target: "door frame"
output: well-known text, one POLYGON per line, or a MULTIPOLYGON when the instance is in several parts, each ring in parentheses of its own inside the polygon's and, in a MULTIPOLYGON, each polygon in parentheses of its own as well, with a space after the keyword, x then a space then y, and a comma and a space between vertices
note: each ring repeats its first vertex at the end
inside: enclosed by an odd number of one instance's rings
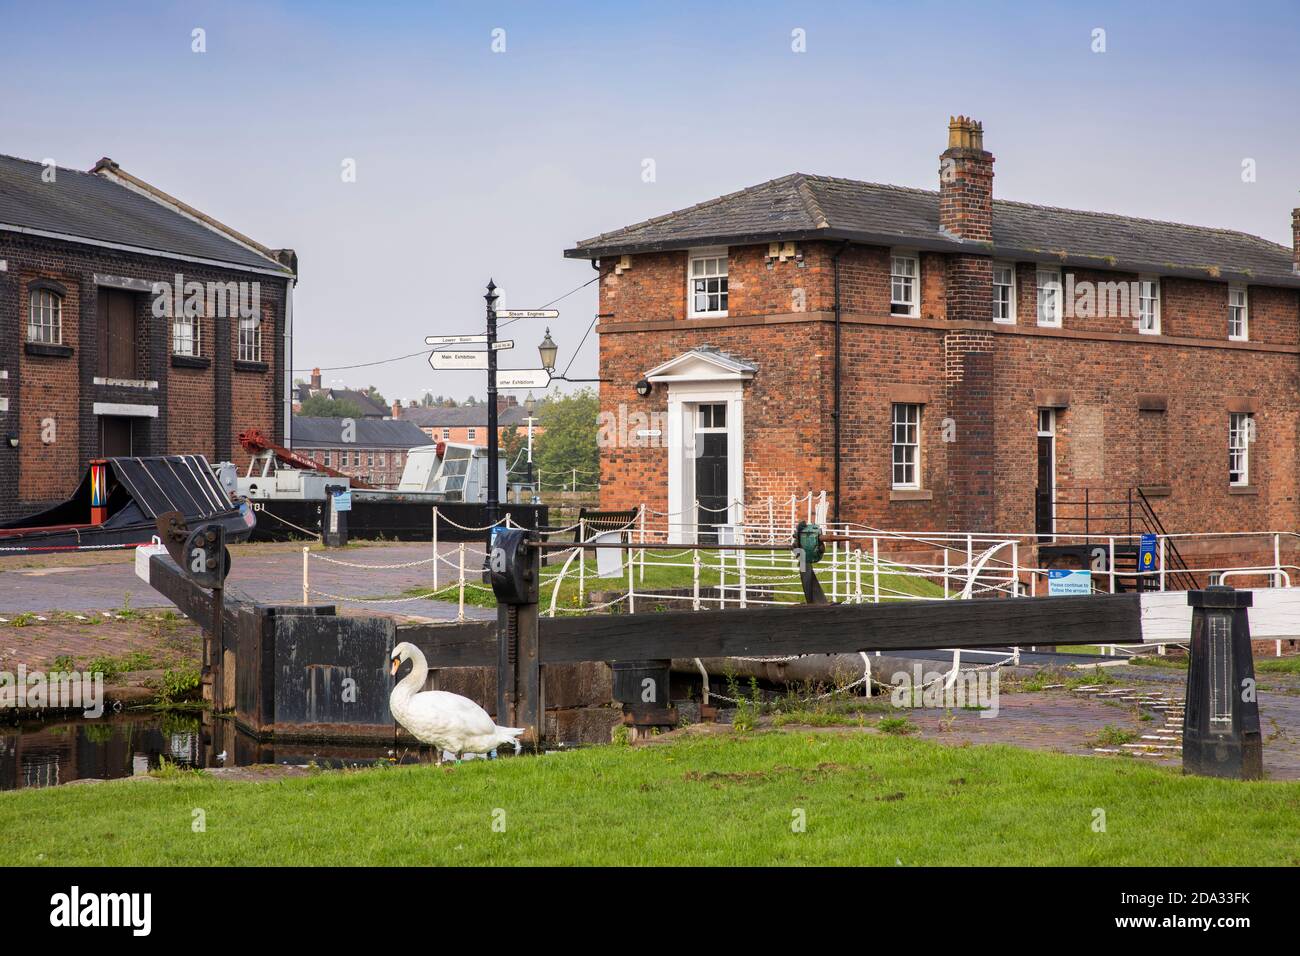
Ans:
POLYGON ((1050 441, 1049 468, 1050 472, 1049 481, 1050 529, 1042 532, 1037 526, 1038 511, 1037 506, 1037 495, 1035 501, 1035 533, 1042 536, 1050 536, 1054 539, 1056 535, 1057 519, 1056 497, 1057 491, 1057 409, 1050 407, 1036 408, 1035 477, 1036 489, 1038 484, 1040 457, 1040 440, 1047 437, 1050 441), (1048 416, 1049 429, 1043 429, 1044 413, 1048 416))
POLYGON ((669 454, 668 503, 670 541, 677 543, 696 543, 698 539, 698 514, 694 502, 694 460, 696 456, 695 432, 699 404, 723 404, 726 408, 728 507, 717 523, 736 524, 741 512, 736 502, 744 500, 743 382, 698 383, 676 382, 670 384, 668 402, 668 450, 669 454))

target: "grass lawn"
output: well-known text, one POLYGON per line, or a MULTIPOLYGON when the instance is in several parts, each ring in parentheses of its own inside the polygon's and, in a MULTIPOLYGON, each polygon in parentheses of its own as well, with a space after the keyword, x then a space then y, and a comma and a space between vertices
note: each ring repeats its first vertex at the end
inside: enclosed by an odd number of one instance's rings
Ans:
POLYGON ((0 794, 0 852, 8 865, 403 864, 778 864, 949 864, 1300 865, 1300 783, 1243 783, 1194 778, 1132 760, 1067 756, 1001 747, 958 747, 868 732, 789 731, 691 737, 644 747, 605 746, 567 753, 438 768, 428 765, 340 772, 257 783, 221 782, 206 774, 179 773, 158 781, 105 783, 0 794), (191 830, 196 809, 206 814, 206 832, 191 830), (806 813, 806 832, 792 832, 797 809, 806 813), (1105 812, 1105 832, 1093 831, 1098 809, 1105 812))
MULTIPOLYGON (((636 592, 693 587, 693 571, 690 554, 677 550, 647 550, 647 561, 643 578, 639 564, 634 572, 636 592)), ((747 584, 752 590, 772 582, 777 589, 791 593, 776 594, 774 600, 785 603, 804 603, 797 572, 791 567, 786 553, 781 554, 781 564, 774 568, 768 563, 767 554, 749 553, 746 564, 747 584)), ((579 563, 576 558, 565 573, 556 607, 575 608, 590 605, 590 591, 621 591, 626 589, 626 570, 620 578, 598 578, 596 560, 585 560, 585 600, 579 604, 579 563)), ((886 564, 882 561, 880 579, 882 601, 899 600, 898 594, 937 599, 944 597, 942 587, 925 578, 885 570, 886 564)), ((457 572, 444 566, 439 573, 441 578, 452 577, 452 581, 435 591, 427 587, 410 588, 397 595, 374 595, 372 599, 421 596, 454 603, 458 601, 459 587, 454 579, 457 572)), ((563 556, 552 556, 553 564, 543 567, 540 598, 543 611, 550 607, 555 579, 564 565, 563 556)), ((480 586, 465 588, 465 603, 488 608, 496 607, 495 597, 474 573, 472 583, 480 586)), ((702 552, 700 578, 701 588, 717 587, 723 574, 713 566, 718 560, 716 552, 702 552)), ((690 600, 658 600, 649 597, 643 604, 638 598, 638 610, 651 609, 690 610, 690 600)), ((817 569, 818 578, 829 597, 832 587, 829 557, 817 569)), ((870 601, 873 585, 870 561, 864 560, 862 582, 864 597, 870 601)), ((735 588, 740 577, 734 559, 728 559, 725 572, 727 584, 735 588)), ((838 588, 853 590, 856 581, 847 582, 842 567, 838 588)), ((716 607, 716 602, 704 601, 704 607, 716 607)), ((735 598, 736 591, 728 592, 729 601, 735 598)), ((472 577, 467 567, 467 582, 472 577)))

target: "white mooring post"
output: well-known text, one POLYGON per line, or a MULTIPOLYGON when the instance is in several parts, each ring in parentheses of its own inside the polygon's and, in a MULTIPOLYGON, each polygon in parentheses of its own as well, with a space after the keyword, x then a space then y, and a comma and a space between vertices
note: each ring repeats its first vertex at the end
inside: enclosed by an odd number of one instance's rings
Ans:
MULTIPOLYGON (((1158 574, 1159 590, 1163 593, 1166 589, 1166 551, 1167 539, 1162 535, 1159 540, 1159 569, 1158 574)), ((1162 643, 1159 647, 1160 653, 1164 654, 1164 646, 1162 643)))
POLYGON ((586 529, 585 518, 580 518, 579 523, 579 552, 578 556, 579 572, 579 606, 585 604, 585 555, 586 529))
POLYGON ((693 610, 697 611, 700 610, 700 552, 697 550, 692 550, 693 576, 693 610))
POLYGON ((435 593, 438 589, 439 559, 438 538, 438 509, 435 505, 432 509, 432 536, 433 576, 433 589, 435 593))
MULTIPOLYGON (((1019 564, 1018 559, 1018 541, 1012 540, 1012 586, 1011 593, 1014 598, 1020 596, 1019 564)), ((1018 648, 1016 652, 1018 655, 1018 648)))
POLYGON ((309 605, 309 548, 305 546, 302 549, 302 605, 309 605))
POLYGON ((792 492, 791 496, 790 507, 790 528, 792 533, 797 524, 796 497, 792 492))
POLYGON ((838 603, 839 596, 838 594, 839 574, 838 557, 838 542, 831 542, 831 570, 832 574, 831 587, 831 603, 838 603))
POLYGON ((1109 587, 1110 593, 1116 593, 1115 554, 1115 540, 1112 535, 1108 540, 1109 559, 1109 587))
POLYGON ((463 623, 464 619, 465 577, 465 543, 461 542, 458 549, 459 555, 458 617, 457 617, 458 622, 463 623))
POLYGON ((644 578, 646 559, 646 517, 647 511, 645 502, 643 502, 640 508, 640 542, 641 546, 639 554, 640 560, 639 580, 644 584, 644 578))
POLYGON ((745 556, 749 551, 740 550, 736 552, 736 561, 740 563, 740 605, 743 609, 748 603, 749 594, 745 593, 746 584, 745 577, 745 556))
POLYGON ((878 539, 873 536, 872 541, 873 588, 873 603, 878 604, 880 601, 880 588, 878 544, 878 539))
POLYGON ((726 583, 726 564, 725 551, 720 549, 717 553, 719 564, 719 608, 722 609, 726 607, 725 591, 726 583))
MULTIPOLYGON (((856 550, 855 585, 855 602, 859 604, 863 603, 862 579, 863 549, 859 546, 856 550)), ((868 682, 868 693, 870 689, 868 682)))
POLYGON ((949 551, 948 542, 945 541, 943 547, 943 595, 945 600, 950 597, 950 572, 949 551))
POLYGON ((628 614, 635 613, 634 592, 634 579, 635 557, 634 552, 628 550, 627 572, 628 594, 628 614))

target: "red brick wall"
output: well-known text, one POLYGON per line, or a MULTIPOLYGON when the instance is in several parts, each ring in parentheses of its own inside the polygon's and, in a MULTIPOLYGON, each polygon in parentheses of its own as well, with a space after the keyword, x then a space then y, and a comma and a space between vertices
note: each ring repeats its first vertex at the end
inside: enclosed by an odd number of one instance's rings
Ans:
MULTIPOLYGON (((211 361, 215 344, 215 336, 211 319, 203 318, 199 321, 200 356, 210 360, 207 368, 191 368, 168 365, 167 386, 169 410, 167 425, 168 448, 183 449, 188 453, 204 454, 210 461, 220 461, 225 456, 217 454, 212 425, 213 409, 216 402, 215 371, 211 361)), ((172 349, 170 329, 167 338, 167 349, 172 349)))
MULTIPOLYGON (((1017 263, 1017 326, 981 325, 992 311, 969 293, 972 282, 985 289, 985 259, 953 269, 946 255, 922 254, 922 318, 889 319, 888 248, 849 245, 840 257, 843 324, 842 511, 844 518, 892 528, 933 529, 947 525, 1010 533, 1034 531, 1038 408, 1066 395, 1057 423, 1057 483, 1061 491, 1167 485, 1171 492, 1151 499, 1170 532, 1287 529, 1300 524, 1300 485, 1295 474, 1300 425, 1300 298, 1294 290, 1250 286, 1250 347, 1227 340, 1227 282, 1162 278, 1162 336, 1138 335, 1134 315, 1066 316, 1062 331, 1037 328, 1035 263, 1017 263), (909 388, 924 390, 921 462, 923 495, 891 495, 889 467, 890 402, 909 388), (1252 487, 1242 494, 1229 491, 1226 468, 1229 405, 1254 402, 1258 439, 1251 451, 1252 487), (1165 397, 1166 411, 1139 411, 1138 395, 1165 397), (944 419, 952 419, 954 442, 943 441, 944 419), (1203 341, 1204 345, 1175 344, 1171 337, 1203 341), (964 298, 952 277, 968 283, 964 298)), ((809 313, 833 310, 832 243, 800 243, 804 267, 789 261, 766 268, 765 245, 730 250, 731 317, 720 321, 685 319, 685 254, 636 256, 620 277, 602 263, 601 337, 602 412, 667 410, 667 388, 659 385, 646 401, 632 387, 647 370, 705 343, 758 365, 759 373, 745 387, 746 498, 752 503, 833 487, 832 417, 833 325, 824 314, 770 324, 754 323, 759 315, 789 315, 792 289, 802 288, 809 313), (670 327, 640 330, 628 323, 667 322, 670 327)), ((615 448, 602 452, 602 506, 622 508, 646 501, 656 510, 667 510, 667 448, 615 448)), ((1139 278, 1132 274, 1073 269, 1076 281, 1127 282, 1139 278)))
MULTIPOLYGON (((236 361, 231 371, 231 440, 230 457, 241 469, 248 464, 249 456, 239 443, 238 436, 241 431, 254 427, 266 430, 269 411, 273 418, 282 408, 282 399, 275 376, 268 374, 265 369, 274 366, 280 343, 279 330, 274 307, 263 301, 261 332, 261 363, 265 368, 241 367, 242 363, 236 361)), ((238 357, 238 319, 231 318, 227 323, 231 354, 238 357)))
POLYGON ((52 270, 20 271, 18 301, 20 341, 15 343, 18 360, 17 376, 22 388, 22 408, 16 430, 19 440, 19 497, 26 500, 48 500, 69 495, 77 486, 85 467, 79 452, 79 376, 78 355, 81 347, 80 298, 77 275, 52 270), (29 282, 42 278, 58 282, 65 290, 62 306, 62 344, 75 350, 71 356, 44 356, 28 354, 25 344, 29 311, 29 282), (41 439, 47 423, 52 424, 54 440, 47 444, 41 439))

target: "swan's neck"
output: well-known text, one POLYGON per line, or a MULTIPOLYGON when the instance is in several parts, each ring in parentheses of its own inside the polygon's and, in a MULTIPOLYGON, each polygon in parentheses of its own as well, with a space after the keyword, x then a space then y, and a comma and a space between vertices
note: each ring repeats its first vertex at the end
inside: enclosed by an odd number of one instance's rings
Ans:
POLYGON ((412 669, 394 688, 389 700, 399 700, 404 702, 417 693, 423 690, 427 679, 428 671, 427 662, 423 655, 418 650, 411 656, 412 669))

